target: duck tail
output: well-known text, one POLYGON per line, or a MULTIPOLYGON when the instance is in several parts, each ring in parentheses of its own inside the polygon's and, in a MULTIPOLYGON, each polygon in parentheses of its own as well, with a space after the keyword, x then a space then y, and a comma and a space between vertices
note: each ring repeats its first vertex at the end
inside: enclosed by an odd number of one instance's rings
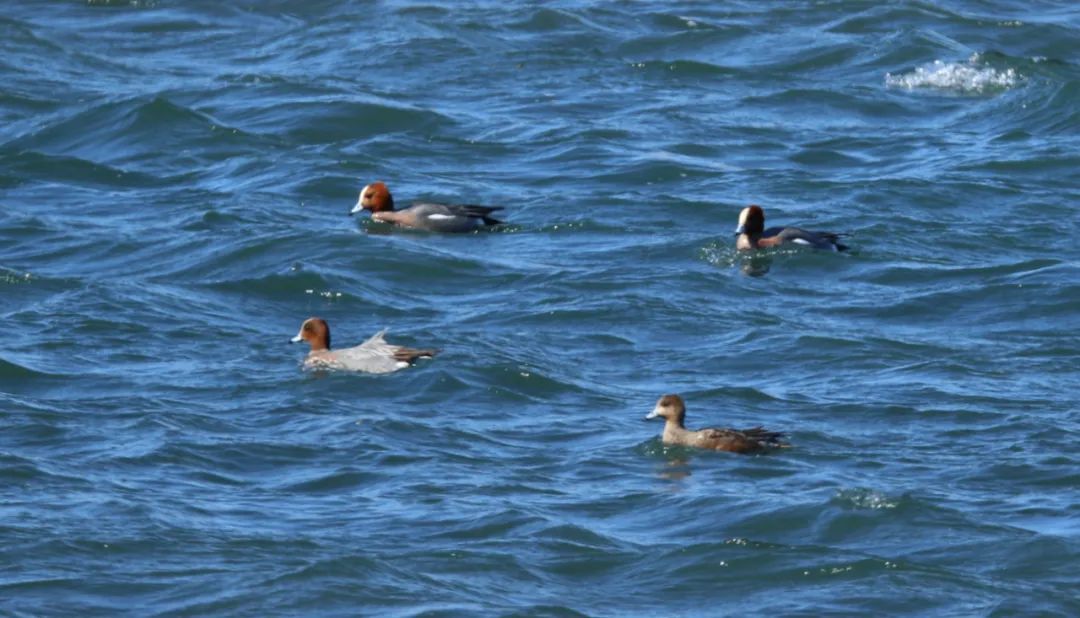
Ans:
POLYGON ((840 242, 840 239, 846 237, 851 236, 851 234, 846 232, 834 233, 830 232, 825 234, 826 239, 834 246, 836 251, 845 251, 849 249, 848 246, 840 242))
POLYGON ((496 225, 501 224, 504 222, 492 216, 492 213, 499 210, 503 210, 503 206, 494 206, 492 207, 466 204, 461 206, 463 207, 467 216, 481 218, 485 225, 496 225))
POLYGON ((404 347, 399 347, 394 353, 395 360, 407 362, 411 364, 415 363, 419 358, 432 358, 441 351, 437 349, 416 349, 404 347))

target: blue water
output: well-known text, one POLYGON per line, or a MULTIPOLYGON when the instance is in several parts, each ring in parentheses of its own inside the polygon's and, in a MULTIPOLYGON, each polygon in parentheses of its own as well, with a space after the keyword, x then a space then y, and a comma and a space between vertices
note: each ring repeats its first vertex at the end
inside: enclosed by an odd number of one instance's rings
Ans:
POLYGON ((1080 248, 1080 9, 1071 2, 555 2, 519 6, 498 2, 64 1, 6 3, 0 19, 0 346, 0 615, 250 616, 1080 615, 1080 248), (465 236, 410 233, 346 216, 363 184, 384 179, 400 204, 424 198, 505 206, 506 227, 465 236), (387 377, 302 372, 303 350, 286 342, 312 314, 328 319, 338 346, 356 344, 384 326, 395 343, 443 349, 439 357, 387 377), (664 447, 644 415, 669 391, 686 398, 690 426, 764 426, 788 433, 793 449, 751 457, 664 447), (764 205, 769 222, 849 233, 850 253, 779 250, 750 258, 733 251, 737 213, 749 202, 764 205))

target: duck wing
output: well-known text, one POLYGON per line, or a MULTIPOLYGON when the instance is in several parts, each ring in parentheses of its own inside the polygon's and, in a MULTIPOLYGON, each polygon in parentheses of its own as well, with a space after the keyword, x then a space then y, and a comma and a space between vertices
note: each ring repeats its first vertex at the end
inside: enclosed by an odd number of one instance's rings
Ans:
POLYGON ((417 360, 421 358, 431 358, 440 352, 438 349, 415 349, 402 346, 391 346, 395 348, 394 356, 397 361, 412 364, 417 360))
POLYGON ((457 205, 433 203, 418 203, 395 213, 399 222, 407 226, 443 232, 465 232, 474 230, 482 223, 488 225, 495 225, 503 222, 491 216, 492 212, 502 208, 471 205, 457 205))
POLYGON ((742 430, 737 432, 763 445, 778 447, 783 447, 790 446, 782 441, 787 436, 782 432, 778 432, 767 430, 760 426, 742 430))
POLYGON ((486 225, 494 225, 504 223, 501 221, 491 216, 491 214, 504 208, 500 206, 491 207, 469 204, 459 204, 455 205, 445 205, 449 210, 455 214, 472 218, 481 218, 486 225))
POLYGON ((714 428, 699 430, 698 435, 702 445, 712 449, 741 453, 752 453, 760 451, 768 447, 780 447, 785 446, 780 440, 784 435, 779 432, 772 432, 759 427, 746 430, 724 429, 714 428))
POLYGON ((404 367, 403 361, 398 359, 396 354, 399 347, 387 343, 384 338, 385 329, 378 332, 360 345, 333 351, 335 363, 342 369, 371 373, 389 373, 404 367))
POLYGON ((762 238, 775 238, 782 243, 792 243, 812 246, 818 249, 841 251, 849 248, 838 241, 843 234, 829 232, 811 231, 793 227, 784 227, 782 228, 769 228, 763 232, 762 238))

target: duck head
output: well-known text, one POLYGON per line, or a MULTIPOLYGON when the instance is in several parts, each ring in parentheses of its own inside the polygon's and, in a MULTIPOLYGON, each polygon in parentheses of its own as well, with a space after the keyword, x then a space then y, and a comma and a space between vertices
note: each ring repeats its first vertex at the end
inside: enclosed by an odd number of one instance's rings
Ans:
POLYGON ((379 181, 366 185, 361 191, 357 202, 349 213, 350 216, 364 210, 374 212, 392 211, 394 207, 393 199, 385 183, 379 181))
POLYGON ((741 210, 738 225, 735 231, 736 236, 743 234, 756 235, 763 233, 765 217, 763 210, 760 206, 752 205, 741 210))
POLYGON ((662 418, 671 423, 675 423, 680 427, 684 426, 685 410, 684 400, 679 395, 673 394, 668 394, 661 397, 656 404, 654 408, 644 419, 649 420, 656 418, 662 418))
POLYGON ((304 321, 297 335, 291 339, 291 343, 299 343, 305 341, 309 342, 311 347, 311 351, 327 350, 330 349, 330 331, 327 322, 321 318, 313 317, 304 321))

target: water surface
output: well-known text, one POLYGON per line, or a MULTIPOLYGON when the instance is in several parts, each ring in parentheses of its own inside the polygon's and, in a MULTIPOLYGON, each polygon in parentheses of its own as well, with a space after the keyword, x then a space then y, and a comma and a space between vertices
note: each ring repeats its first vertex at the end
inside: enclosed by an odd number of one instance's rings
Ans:
POLYGON ((0 348, 0 613, 15 615, 822 615, 1078 615, 1080 306, 1080 154, 1080 10, 1064 2, 862 3, 553 2, 512 8, 504 3, 108 1, 11 3, 0 18, 0 307, 7 336, 0 348), (507 227, 462 237, 404 233, 345 216, 363 184, 384 179, 400 203, 430 199, 506 205, 507 227), (289 338, 309 315, 327 318, 338 346, 357 343, 384 326, 393 342, 443 348, 440 357, 391 376, 305 374, 289 338), (792 450, 748 458, 665 448, 643 417, 667 391, 686 397, 691 425, 756 426, 789 432, 792 450), (764 205, 770 222, 850 232, 848 254, 781 251, 750 260, 732 251, 737 212, 749 202, 764 205))

